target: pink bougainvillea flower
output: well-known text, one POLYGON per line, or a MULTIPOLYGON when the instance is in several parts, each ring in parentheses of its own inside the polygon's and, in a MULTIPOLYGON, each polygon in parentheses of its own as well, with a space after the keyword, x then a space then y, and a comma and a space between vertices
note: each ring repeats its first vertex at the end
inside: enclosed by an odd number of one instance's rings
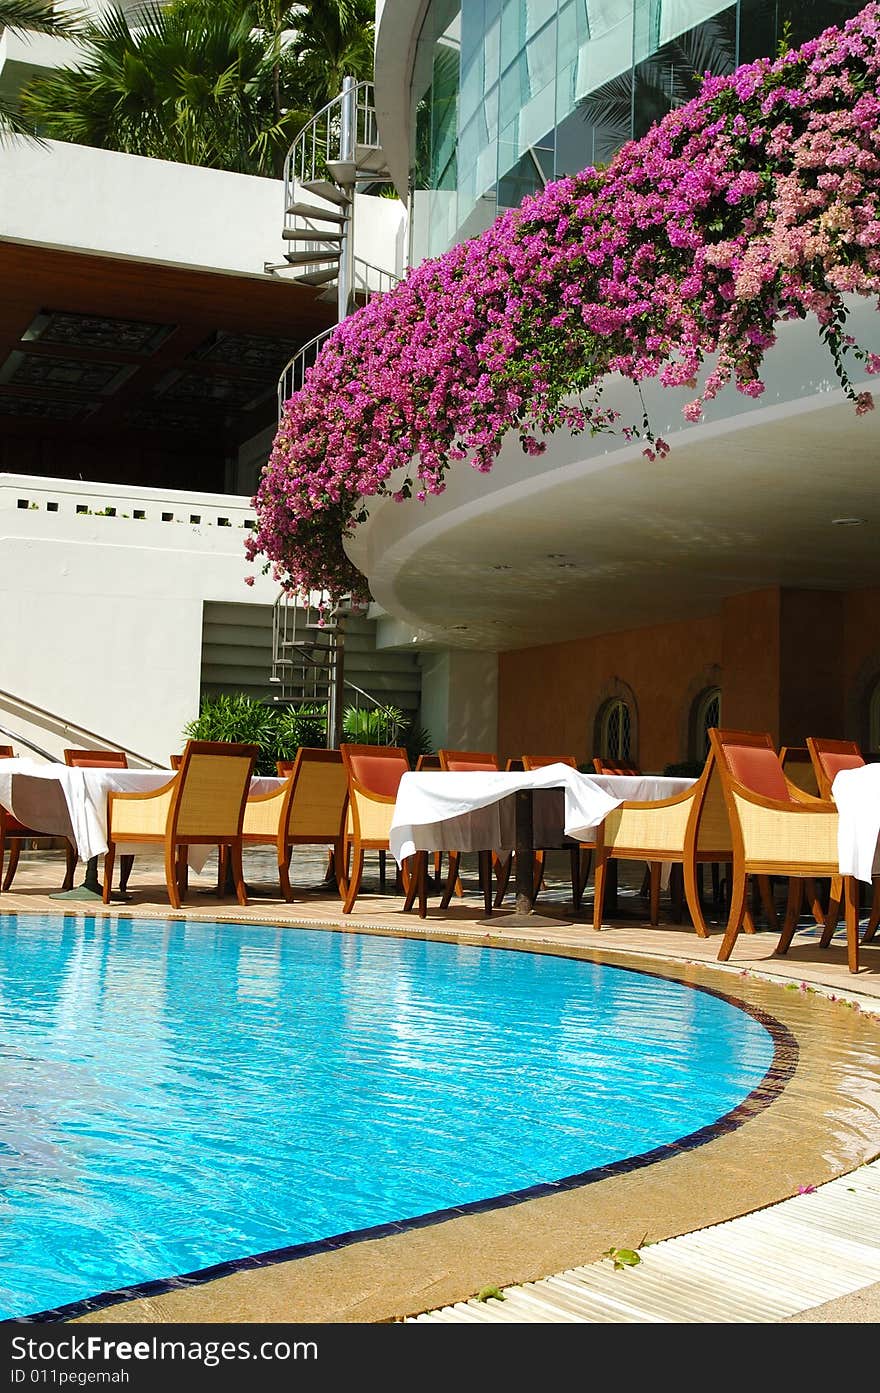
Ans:
POLYGON ((371 496, 428 500, 443 490, 449 464, 464 461, 488 473, 512 429, 529 455, 539 456, 553 431, 615 431, 640 442, 649 459, 664 458, 669 446, 654 437, 649 421, 622 423, 601 404, 603 381, 611 374, 697 392, 682 412, 687 423, 701 420, 704 405, 730 384, 750 398, 762 394, 761 364, 784 320, 813 318, 827 345, 842 388, 861 416, 873 409, 873 398, 853 380, 880 371, 880 356, 862 351, 847 332, 846 295, 880 296, 880 5, 871 2, 853 19, 779 58, 759 60, 725 77, 705 76, 699 94, 618 152, 606 169, 561 178, 499 217, 486 232, 413 269, 390 293, 376 298, 336 327, 284 411, 254 503, 258 522, 245 550, 288 589, 366 594, 366 582, 345 555, 343 542, 363 519, 371 496))

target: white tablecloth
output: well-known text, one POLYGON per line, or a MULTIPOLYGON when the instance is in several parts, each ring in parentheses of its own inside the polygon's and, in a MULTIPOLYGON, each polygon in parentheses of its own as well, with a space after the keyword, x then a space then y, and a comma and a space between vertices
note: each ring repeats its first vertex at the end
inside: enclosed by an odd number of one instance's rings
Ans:
MULTIPOLYGON (((66 837, 74 842, 80 857, 85 860, 107 852, 107 796, 109 792, 145 792, 159 788, 175 776, 173 770, 149 770, 82 768, 23 759, 1 759, 0 764, 0 804, 26 826, 36 832, 66 837)), ((283 780, 259 776, 251 781, 250 794, 263 793, 282 786, 283 780)), ((193 848, 189 864, 197 871, 196 859, 204 866, 211 849, 193 848)), ((118 854, 135 853, 143 848, 133 843, 127 848, 119 844, 118 854)))
MULTIPOLYGON (((390 850, 399 863, 418 850, 512 850, 515 844, 514 794, 519 790, 564 790, 562 821, 556 828, 556 841, 563 830, 568 837, 589 839, 594 829, 623 798, 611 796, 594 778, 563 764, 555 764, 530 772, 483 771, 429 771, 405 773, 401 779, 389 837, 390 850)), ((546 833, 541 830, 541 809, 535 808, 535 846, 546 845, 546 833)))
POLYGON ((875 763, 839 772, 834 779, 831 792, 838 809, 838 859, 841 874, 854 876, 860 880, 870 883, 873 875, 880 873, 880 764, 875 763))

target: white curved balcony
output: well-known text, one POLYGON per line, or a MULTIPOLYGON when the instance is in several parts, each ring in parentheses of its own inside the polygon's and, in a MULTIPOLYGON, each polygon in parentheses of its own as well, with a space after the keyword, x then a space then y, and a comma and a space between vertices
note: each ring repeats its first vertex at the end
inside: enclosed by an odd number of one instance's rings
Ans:
MULTIPOLYGON (((774 585, 846 590, 880 583, 878 468, 880 461, 880 410, 860 417, 839 387, 814 322, 781 324, 778 342, 765 358, 765 395, 753 401, 729 387, 708 405, 701 424, 687 425, 680 410, 696 393, 646 384, 643 391, 653 430, 672 446, 667 460, 647 461, 639 441, 627 445, 620 436, 555 434, 542 457, 527 457, 513 432, 490 475, 481 475, 462 462, 452 467, 446 492, 424 503, 368 499, 369 517, 345 546, 350 558, 368 576, 373 596, 389 613, 448 645, 494 650, 523 647, 713 613, 726 596, 774 585), (834 525, 834 518, 859 517, 863 525, 834 525)), ((850 329, 861 347, 880 352, 880 317, 866 299, 854 303, 850 329)), ((641 421, 639 395, 629 383, 609 380, 604 402, 621 410, 623 423, 641 421)), ((854 363, 858 387, 880 391, 880 378, 867 378, 854 363)))

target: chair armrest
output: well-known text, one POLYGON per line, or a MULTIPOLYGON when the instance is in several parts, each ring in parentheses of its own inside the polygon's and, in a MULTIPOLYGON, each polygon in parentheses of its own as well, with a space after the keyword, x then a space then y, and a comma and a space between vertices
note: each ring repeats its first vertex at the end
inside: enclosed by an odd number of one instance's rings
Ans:
POLYGON ((648 860, 650 851, 683 852, 686 831, 696 790, 696 785, 671 798, 653 801, 625 801, 607 815, 597 832, 597 845, 613 853, 615 848, 645 852, 648 860))
POLYGON ((246 800, 242 830, 244 835, 264 835, 273 839, 277 837, 280 829, 280 823, 289 791, 289 782, 280 788, 266 793, 253 795, 246 800))
POLYGON ((121 841, 131 836, 144 835, 152 836, 165 834, 172 801, 177 787, 177 776, 159 788, 148 792, 109 792, 108 797, 108 836, 115 841, 121 841))
POLYGON ((801 803, 790 805, 771 800, 745 797, 735 788, 732 795, 742 837, 745 861, 802 868, 804 874, 836 874, 838 867, 838 816, 837 809, 816 799, 817 807, 801 803))

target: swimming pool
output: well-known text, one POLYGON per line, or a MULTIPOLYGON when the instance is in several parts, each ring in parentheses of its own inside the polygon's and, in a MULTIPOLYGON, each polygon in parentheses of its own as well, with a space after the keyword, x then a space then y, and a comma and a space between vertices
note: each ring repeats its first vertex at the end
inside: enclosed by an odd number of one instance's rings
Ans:
POLYGON ((0 1052, 3 1074, 0 1144, 0 1316, 31 1314, 104 1292, 278 1249, 482 1202, 640 1157, 712 1127, 764 1081, 775 1055, 768 1025, 719 995, 648 974, 559 957, 444 943, 276 927, 30 915, 0 917, 0 1052))

